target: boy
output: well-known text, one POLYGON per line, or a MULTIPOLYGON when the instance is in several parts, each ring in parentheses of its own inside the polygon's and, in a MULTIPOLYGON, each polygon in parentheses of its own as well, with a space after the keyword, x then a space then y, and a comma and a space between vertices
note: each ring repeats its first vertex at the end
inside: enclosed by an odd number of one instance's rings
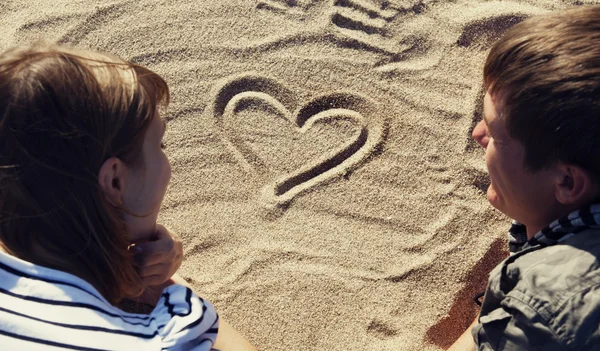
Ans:
POLYGON ((486 197, 494 207, 525 226, 528 240, 520 251, 507 259, 492 271, 478 321, 452 346, 450 350, 588 350, 600 348, 600 204, 600 6, 576 8, 528 19, 510 29, 492 48, 484 67, 484 81, 487 91, 484 101, 484 118, 473 131, 473 138, 484 148, 491 182, 486 197))

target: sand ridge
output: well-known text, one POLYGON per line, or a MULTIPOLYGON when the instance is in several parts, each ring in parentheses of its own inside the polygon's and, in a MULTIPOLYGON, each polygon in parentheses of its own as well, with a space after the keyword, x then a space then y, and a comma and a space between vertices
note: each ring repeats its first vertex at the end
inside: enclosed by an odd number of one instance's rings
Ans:
POLYGON ((170 120, 165 142, 174 173, 159 221, 180 233, 184 240, 185 256, 180 273, 206 298, 214 303, 221 315, 262 350, 440 350, 448 346, 478 313, 471 296, 484 288, 488 269, 505 256, 507 219, 489 207, 484 195, 488 183, 482 151, 468 136, 481 116, 481 68, 489 46, 506 28, 526 17, 574 4, 547 0, 509 1, 455 0, 266 0, 180 1, 67 0, 47 1, 6 0, 0 3, 0 16, 3 26, 0 49, 41 39, 107 51, 149 67, 166 78, 172 90, 172 102, 165 116, 170 120))

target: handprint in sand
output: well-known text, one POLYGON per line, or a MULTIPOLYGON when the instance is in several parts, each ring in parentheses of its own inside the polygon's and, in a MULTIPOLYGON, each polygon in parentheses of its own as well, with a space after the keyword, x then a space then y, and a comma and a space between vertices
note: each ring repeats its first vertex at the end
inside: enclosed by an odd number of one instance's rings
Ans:
POLYGON ((374 66, 380 70, 384 71, 393 67, 394 63, 411 58, 414 54, 421 55, 428 51, 427 38, 423 35, 415 34, 414 30, 408 31, 414 33, 409 36, 404 34, 403 26, 412 24, 406 17, 412 14, 419 14, 427 7, 421 0, 407 7, 387 1, 361 0, 331 0, 327 1, 311 0, 258 0, 257 9, 275 12, 284 16, 289 16, 305 23, 302 30, 294 33, 270 38, 265 42, 258 44, 254 49, 279 47, 288 44, 324 41, 332 43, 338 46, 360 50, 378 55, 374 66))
POLYGON ((314 0, 259 0, 257 7, 259 9, 265 9, 284 14, 301 15, 307 10, 319 2, 314 0))

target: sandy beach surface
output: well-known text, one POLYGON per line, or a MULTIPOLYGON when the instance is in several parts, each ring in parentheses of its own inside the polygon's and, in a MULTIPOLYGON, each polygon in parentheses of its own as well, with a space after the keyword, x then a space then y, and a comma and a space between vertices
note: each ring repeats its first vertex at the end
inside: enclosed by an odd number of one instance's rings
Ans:
POLYGON ((159 221, 183 236, 185 257, 180 273, 203 297, 213 302, 221 315, 261 350, 442 350, 458 337, 478 313, 472 296, 484 289, 489 270, 506 255, 508 219, 490 207, 484 194, 488 184, 483 152, 470 138, 472 128, 480 118, 483 62, 491 44, 505 29, 529 16, 586 2, 578 1, 384 0, 138 0, 134 1, 66 0, 43 1, 5 0, 0 1, 1 49, 42 39, 108 52, 149 67, 167 79, 172 93, 166 144, 174 173, 159 221))

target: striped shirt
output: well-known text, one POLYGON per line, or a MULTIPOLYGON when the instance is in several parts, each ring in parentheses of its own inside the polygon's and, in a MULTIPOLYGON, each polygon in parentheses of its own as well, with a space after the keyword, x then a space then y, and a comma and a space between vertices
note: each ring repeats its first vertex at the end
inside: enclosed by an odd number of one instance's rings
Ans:
POLYGON ((197 351, 211 350, 217 335, 219 319, 213 306, 196 295, 188 288, 178 285, 166 287, 157 305, 149 315, 127 313, 111 305, 86 281, 67 273, 35 265, 6 254, 0 251, 0 350, 42 350, 46 351, 65 350, 189 350, 197 351))

